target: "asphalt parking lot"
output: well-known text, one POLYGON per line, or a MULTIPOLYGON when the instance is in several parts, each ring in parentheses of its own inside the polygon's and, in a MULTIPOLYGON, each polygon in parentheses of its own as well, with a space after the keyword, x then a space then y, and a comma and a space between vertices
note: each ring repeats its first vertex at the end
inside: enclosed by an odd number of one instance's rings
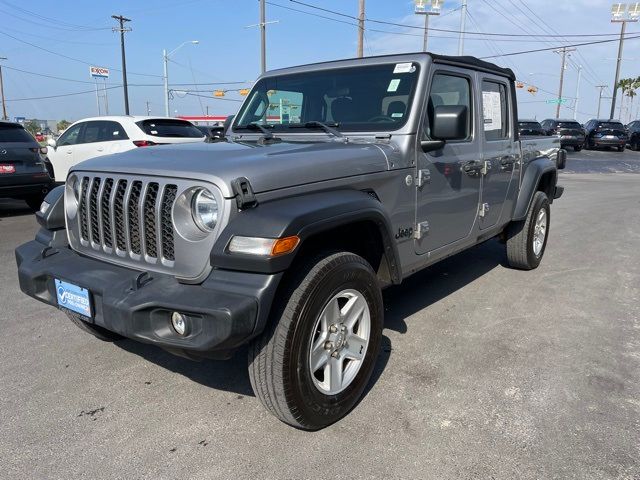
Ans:
POLYGON ((640 174, 640 152, 588 152, 569 154, 567 170, 560 175, 566 194, 553 205, 550 239, 542 265, 536 271, 524 272, 506 269, 503 245, 492 241, 444 261, 385 293, 386 318, 383 349, 370 388, 361 403, 343 421, 314 434, 295 430, 272 418, 252 395, 243 352, 230 361, 193 363, 134 342, 102 343, 73 326, 62 313, 24 296, 18 289, 13 248, 33 237, 37 227, 32 215, 21 202, 0 201, 0 355, 0 477, 5 478, 454 478, 640 478, 640 174))

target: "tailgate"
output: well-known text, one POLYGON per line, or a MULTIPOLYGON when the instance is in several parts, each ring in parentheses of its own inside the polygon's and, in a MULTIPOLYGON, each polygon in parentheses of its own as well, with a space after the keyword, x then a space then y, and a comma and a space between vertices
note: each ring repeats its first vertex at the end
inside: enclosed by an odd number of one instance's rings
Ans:
POLYGON ((0 165, 5 166, 5 170, 12 166, 15 170, 15 174, 20 174, 38 172, 44 171, 44 164, 41 158, 38 145, 30 142, 8 142, 6 143, 0 143, 0 165))

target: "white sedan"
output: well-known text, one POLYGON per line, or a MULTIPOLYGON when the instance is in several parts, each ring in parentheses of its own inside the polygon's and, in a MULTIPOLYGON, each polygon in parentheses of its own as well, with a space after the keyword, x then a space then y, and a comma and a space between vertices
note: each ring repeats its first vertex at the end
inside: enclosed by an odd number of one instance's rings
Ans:
POLYGON ((181 119, 138 116, 105 116, 84 119, 74 123, 56 140, 48 140, 48 160, 56 182, 65 182, 70 167, 87 159, 142 147, 166 144, 204 142, 206 138, 202 132, 189 122, 181 119))

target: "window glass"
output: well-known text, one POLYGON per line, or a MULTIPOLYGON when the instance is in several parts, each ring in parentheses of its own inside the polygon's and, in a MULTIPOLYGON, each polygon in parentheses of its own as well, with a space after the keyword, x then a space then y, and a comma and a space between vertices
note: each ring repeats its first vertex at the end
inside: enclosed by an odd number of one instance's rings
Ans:
POLYGON ((136 123, 144 132, 145 134, 158 137, 173 138, 204 138, 204 134, 189 122, 183 120, 173 119, 148 119, 136 123))
POLYGON ((598 128, 611 129, 615 129, 624 130, 622 123, 616 122, 599 122, 598 124, 598 128))
POLYGON ((98 141, 107 141, 124 140, 129 139, 123 128, 122 125, 117 122, 113 121, 100 121, 100 131, 98 141))
POLYGON ((22 126, 14 124, 6 124, 0 123, 0 143, 11 143, 26 142, 33 143, 35 140, 30 133, 25 130, 22 126))
POLYGON ((57 142, 59 146, 74 145, 78 143, 79 134, 81 130, 85 123, 81 123, 73 126, 67 129, 62 135, 57 142))
POLYGON ((101 125, 99 125, 103 122, 94 121, 90 122, 87 122, 85 128, 82 143, 94 143, 99 141, 101 125))
POLYGON ((483 117, 485 137, 487 141, 505 139, 509 137, 509 132, 507 100, 507 92, 505 84, 484 80, 482 90, 483 117))
POLYGON ((425 136, 430 138, 430 125, 433 124, 435 108, 439 106, 466 106, 468 111, 467 138, 471 138, 471 120, 472 116, 471 101, 471 89, 469 80, 466 78, 449 74, 437 73, 433 78, 427 106, 427 119, 423 127, 425 136))
POLYGON ((580 124, 576 121, 577 122, 570 122, 562 121, 558 123, 558 127, 565 128, 576 129, 580 129, 582 128, 580 124))
POLYGON ((248 129, 248 125, 255 123, 280 132, 292 132, 303 129, 317 129, 306 125, 312 122, 323 122, 343 131, 395 131, 406 123, 408 116, 408 107, 414 94, 419 73, 418 65, 411 62, 353 67, 311 72, 287 74, 264 78, 257 82, 245 104, 240 109, 233 127, 234 131, 248 129))

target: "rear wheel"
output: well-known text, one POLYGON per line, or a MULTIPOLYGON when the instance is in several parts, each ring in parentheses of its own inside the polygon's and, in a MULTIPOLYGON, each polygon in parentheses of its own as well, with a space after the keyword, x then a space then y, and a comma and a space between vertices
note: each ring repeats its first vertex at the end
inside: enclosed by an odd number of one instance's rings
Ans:
POLYGON ((538 191, 534 196, 525 221, 513 222, 509 225, 507 233, 507 257, 509 265, 514 268, 529 270, 537 268, 544 254, 548 237, 550 218, 550 210, 549 201, 545 193, 538 191))
POLYGON ((252 345, 249 352, 249 372, 253 391, 267 409, 280 420, 297 428, 315 430, 328 426, 346 415, 359 400, 372 374, 381 341, 383 318, 382 298, 377 278, 371 267, 362 257, 346 252, 318 256, 298 269, 297 276, 290 279, 280 296, 282 304, 274 306, 274 315, 271 325, 252 345))
POLYGON ((618 152, 623 152, 625 151, 625 147, 624 145, 622 146, 617 147, 618 152))
POLYGON ((82 320, 81 316, 75 313, 64 310, 70 320, 78 327, 82 330, 94 336, 100 340, 107 342, 112 342, 126 338, 125 337, 94 324, 91 324, 82 320))
POLYGON ((640 140, 638 140, 633 143, 631 147, 633 151, 640 151, 640 140))
POLYGON ((578 152, 582 150, 582 145, 577 145, 573 147, 574 149, 574 151, 578 152))

